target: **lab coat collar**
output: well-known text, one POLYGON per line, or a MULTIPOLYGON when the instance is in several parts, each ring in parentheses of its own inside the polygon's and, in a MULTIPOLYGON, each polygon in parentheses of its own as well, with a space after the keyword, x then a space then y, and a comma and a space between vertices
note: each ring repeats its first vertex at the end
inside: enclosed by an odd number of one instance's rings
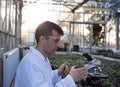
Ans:
POLYGON ((31 46, 30 48, 30 52, 35 54, 36 55, 40 57, 38 58, 40 58, 44 61, 46 61, 47 58, 46 58, 42 55, 40 51, 38 51, 35 47, 31 46))

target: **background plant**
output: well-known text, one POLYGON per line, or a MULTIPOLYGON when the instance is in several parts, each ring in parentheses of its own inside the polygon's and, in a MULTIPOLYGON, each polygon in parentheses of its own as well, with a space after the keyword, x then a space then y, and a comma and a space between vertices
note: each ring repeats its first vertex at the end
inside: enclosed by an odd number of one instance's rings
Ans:
MULTIPOLYGON (((107 76, 108 74, 108 79, 104 82, 106 82, 106 87, 117 87, 118 84, 118 87, 120 86, 120 76, 119 78, 120 74, 120 62, 110 61, 111 60, 102 59, 98 57, 99 59, 99 61, 100 59, 102 64, 101 66, 103 70, 103 71, 107 76)), ((50 57, 50 61, 52 65, 53 70, 54 69, 57 69, 62 63, 66 62, 68 64, 69 68, 70 68, 75 65, 83 66, 86 62, 83 56, 84 55, 72 53, 66 53, 64 54, 55 54, 51 56, 50 57)))

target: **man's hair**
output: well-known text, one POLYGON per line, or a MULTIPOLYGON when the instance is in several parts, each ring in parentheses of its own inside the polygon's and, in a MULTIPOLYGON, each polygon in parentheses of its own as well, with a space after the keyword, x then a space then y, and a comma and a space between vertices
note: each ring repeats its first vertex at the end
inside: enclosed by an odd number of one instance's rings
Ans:
POLYGON ((58 27, 58 25, 54 23, 49 21, 46 21, 41 24, 39 24, 35 32, 35 37, 37 44, 39 40, 40 35, 41 36, 48 36, 52 35, 52 31, 54 30, 58 32, 60 35, 64 35, 63 31, 60 27, 59 25, 58 27))

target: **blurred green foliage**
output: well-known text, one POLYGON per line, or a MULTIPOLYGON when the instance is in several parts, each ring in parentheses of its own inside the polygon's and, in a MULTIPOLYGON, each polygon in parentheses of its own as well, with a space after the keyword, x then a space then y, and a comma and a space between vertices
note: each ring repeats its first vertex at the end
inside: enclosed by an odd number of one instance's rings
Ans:
MULTIPOLYGON (((55 54, 51 56, 50 55, 50 59, 49 57, 53 70, 54 69, 60 68, 59 67, 61 64, 66 62, 68 64, 69 68, 70 68, 75 65, 78 66, 84 66, 82 65, 86 64, 87 61, 85 60, 82 54, 70 53, 67 53, 63 54, 55 54)), ((104 59, 99 58, 99 57, 98 55, 98 59, 101 60, 102 65, 101 66, 103 70, 103 71, 107 76, 108 74, 108 79, 104 82, 106 82, 106 87, 117 87, 116 85, 120 86, 120 62, 117 62, 104 59)))

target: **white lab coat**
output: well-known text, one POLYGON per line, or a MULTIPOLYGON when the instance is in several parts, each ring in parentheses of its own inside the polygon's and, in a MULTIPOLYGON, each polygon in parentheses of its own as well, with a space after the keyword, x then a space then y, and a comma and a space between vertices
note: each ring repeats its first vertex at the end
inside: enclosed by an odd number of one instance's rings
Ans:
POLYGON ((62 80, 59 76, 58 78, 58 74, 57 70, 53 70, 52 71, 51 66, 48 59, 45 59, 43 55, 37 50, 33 47, 30 47, 30 50, 28 54, 24 56, 24 57, 21 61, 17 69, 15 81, 15 87, 76 87, 76 86, 71 76, 69 75, 68 75, 63 79, 62 80))

